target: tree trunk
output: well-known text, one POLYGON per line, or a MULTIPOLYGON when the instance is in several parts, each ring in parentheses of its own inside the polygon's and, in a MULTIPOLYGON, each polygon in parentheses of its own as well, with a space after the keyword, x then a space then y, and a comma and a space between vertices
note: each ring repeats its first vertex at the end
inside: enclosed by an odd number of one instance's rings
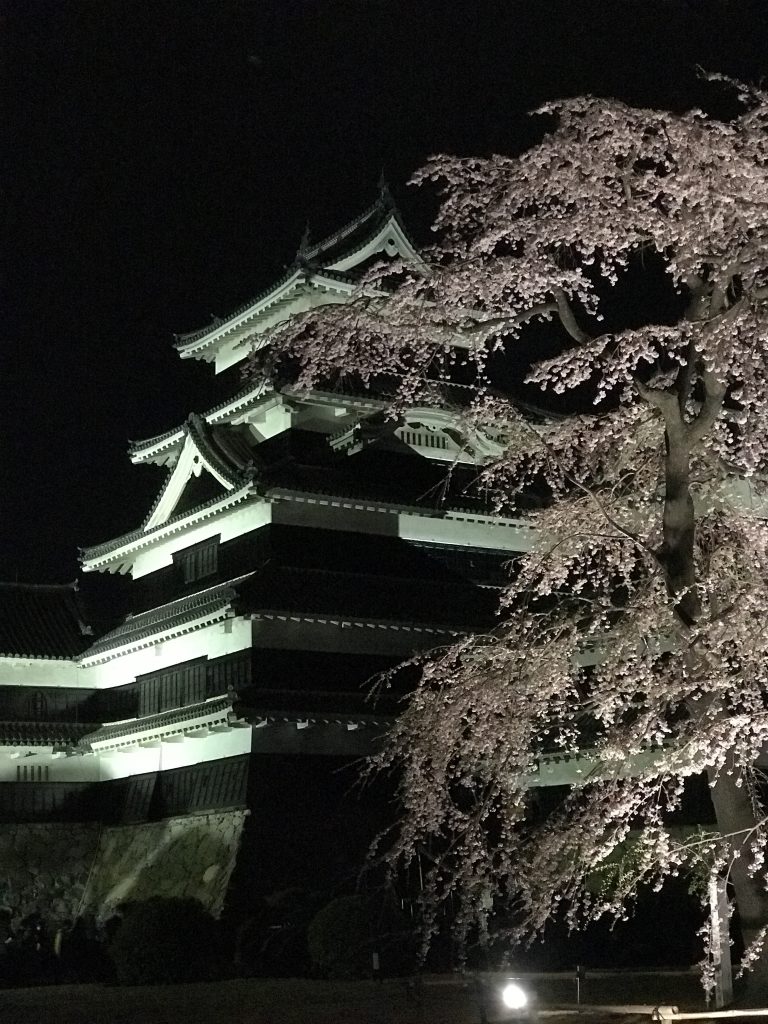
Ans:
MULTIPOLYGON (((695 510, 690 488, 690 447, 686 426, 681 415, 666 415, 665 498, 663 520, 663 543, 658 553, 665 575, 668 592, 675 601, 676 613, 687 628, 693 626, 701 614, 701 601, 696 589, 695 538, 695 510)), ((730 880, 733 884, 745 948, 749 946, 763 926, 768 924, 768 896, 760 874, 751 878, 748 873, 749 858, 747 850, 742 848, 748 833, 756 825, 756 816, 747 787, 736 785, 740 775, 734 769, 733 755, 730 755, 717 780, 710 771, 711 794, 719 833, 724 836, 736 835, 729 841, 732 857, 730 880)), ((755 1005, 768 1001, 768 950, 763 952, 746 979, 746 1002, 755 1005)))
POLYGON ((663 543, 659 552, 659 559, 664 567, 667 589, 670 596, 676 598, 676 612, 687 626, 693 625, 700 613, 700 602, 696 588, 696 574, 694 556, 695 530, 695 513, 693 499, 690 492, 690 450, 684 434, 685 427, 681 420, 678 429, 667 428, 665 435, 666 454, 665 461, 665 497, 663 517, 663 543))
MULTIPOLYGON (((750 857, 746 845, 749 841, 748 832, 755 826, 755 814, 747 787, 737 785, 738 774, 733 768, 732 758, 730 756, 716 781, 711 770, 709 774, 712 798, 719 832, 723 835, 737 834, 729 842, 733 857, 730 872, 730 880, 734 889, 741 930, 745 948, 749 946, 768 921, 768 896, 760 871, 752 878, 748 872, 750 857)), ((768 998, 768 956, 765 950, 746 977, 747 1000, 753 1005, 764 1004, 768 998)))

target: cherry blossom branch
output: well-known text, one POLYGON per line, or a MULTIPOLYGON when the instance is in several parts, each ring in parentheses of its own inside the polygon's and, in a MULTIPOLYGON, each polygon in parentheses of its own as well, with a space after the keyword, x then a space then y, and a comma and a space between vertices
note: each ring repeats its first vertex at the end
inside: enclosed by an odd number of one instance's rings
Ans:
MULTIPOLYGON (((547 315, 558 312, 558 304, 553 301, 541 303, 515 314, 500 316, 485 320, 479 320, 469 325, 460 327, 460 333, 470 335, 484 333, 502 327, 512 327, 524 324, 537 317, 547 315)), ((478 316, 483 315, 478 312, 478 316)))
POLYGON ((687 425, 686 434, 687 439, 690 444, 697 444, 708 434, 721 412, 727 389, 727 385, 718 379, 712 371, 706 369, 702 375, 705 392, 704 401, 695 419, 687 425))
POLYGON ((580 328, 577 322, 571 306, 565 291, 561 288, 555 288, 554 291, 559 316, 561 323, 573 340, 580 344, 586 344, 594 340, 580 328))
POLYGON ((490 319, 481 320, 460 329, 461 334, 471 335, 486 332, 500 328, 520 326, 537 317, 549 315, 553 313, 557 315, 562 325, 573 340, 580 344, 586 344, 594 340, 579 327, 566 293, 562 288, 556 287, 551 291, 555 297, 553 301, 546 301, 515 314, 498 316, 490 319))
POLYGON ((527 420, 522 420, 524 427, 536 437, 540 444, 548 453, 555 463, 559 465, 564 478, 592 500, 605 519, 613 529, 658 561, 657 556, 649 546, 637 535, 623 526, 612 516, 594 490, 569 473, 563 466, 553 448, 527 420))

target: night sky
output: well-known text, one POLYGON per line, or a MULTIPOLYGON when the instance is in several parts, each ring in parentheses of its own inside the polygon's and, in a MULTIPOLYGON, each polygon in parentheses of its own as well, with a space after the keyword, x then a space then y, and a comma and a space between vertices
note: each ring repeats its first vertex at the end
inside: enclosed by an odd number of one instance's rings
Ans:
POLYGON ((695 64, 758 81, 768 72, 768 14, 765 1, 649 0, 500 2, 407 0, 198 2, 4 0, 0 4, 3 69, 2 205, 5 217, 0 352, 0 580, 67 581, 78 575, 77 550, 138 526, 162 480, 159 470, 129 464, 127 440, 152 436, 215 403, 211 367, 177 359, 171 334, 196 328, 247 300, 283 273, 292 259, 307 221, 314 238, 338 226, 371 203, 382 168, 417 239, 425 240, 432 205, 404 184, 427 155, 440 150, 464 153, 518 152, 536 140, 542 127, 524 112, 555 96, 593 92, 641 104, 677 107, 703 103, 695 64))

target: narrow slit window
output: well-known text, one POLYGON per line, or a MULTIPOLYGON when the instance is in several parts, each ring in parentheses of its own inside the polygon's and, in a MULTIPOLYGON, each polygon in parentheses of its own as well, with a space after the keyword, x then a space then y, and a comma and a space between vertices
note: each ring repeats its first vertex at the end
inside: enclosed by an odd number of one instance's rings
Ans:
POLYGON ((214 576, 218 570, 219 537, 217 536, 177 552, 174 556, 174 561, 180 573, 183 583, 187 584, 214 576))

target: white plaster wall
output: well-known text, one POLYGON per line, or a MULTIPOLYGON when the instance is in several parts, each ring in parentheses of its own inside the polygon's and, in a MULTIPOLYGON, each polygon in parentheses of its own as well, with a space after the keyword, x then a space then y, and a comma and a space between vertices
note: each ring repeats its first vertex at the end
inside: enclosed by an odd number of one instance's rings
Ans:
POLYGON ((99 780, 116 779, 158 771, 185 767, 229 757, 250 753, 252 730, 248 725, 223 732, 210 734, 204 737, 187 737, 154 743, 150 746, 135 746, 122 750, 103 752, 95 756, 99 764, 99 780))
POLYGON ((452 545, 522 552, 530 550, 536 538, 536 532, 524 524, 476 521, 454 518, 449 513, 443 518, 430 518, 416 515, 402 514, 398 515, 398 534, 402 539, 433 543, 443 543, 452 545))
POLYGON ((68 756, 53 754, 50 748, 0 747, 0 782, 17 782, 17 767, 22 764, 29 768, 48 767, 47 777, 43 777, 43 782, 96 782, 191 766, 196 764, 250 753, 252 730, 249 725, 235 726, 230 730, 197 737, 175 737, 167 741, 158 741, 145 746, 136 744, 122 749, 68 756))
POLYGON ((226 542, 271 522, 271 505, 267 502, 255 502, 251 501, 215 515, 196 526, 178 532, 137 555, 131 570, 133 578, 139 578, 157 570, 172 564, 173 554, 177 551, 221 534, 221 541, 226 542))
POLYGON ((73 661, 63 660, 31 659, 7 657, 0 657, 0 685, 9 685, 77 687, 90 685, 83 681, 78 665, 73 661))
POLYGON ((13 748, 5 747, 0 748, 0 782, 17 782, 17 768, 21 765, 36 769, 39 767, 48 768, 47 778, 44 771, 42 782, 98 782, 101 777, 98 755, 92 754, 66 756, 53 754, 50 748, 18 746, 13 748))
POLYGON ((257 410, 251 410, 243 419, 248 422, 251 433, 259 443, 290 429, 295 415, 291 409, 283 405, 272 405, 265 411, 257 410))
POLYGON ((82 669, 84 685, 99 688, 107 688, 133 682, 137 676, 200 657, 215 658, 251 647, 251 630, 250 621, 239 618, 229 618, 175 638, 129 653, 121 654, 104 663, 88 666, 82 669))
POLYGON ((752 480, 741 477, 731 476, 721 483, 714 494, 709 496, 700 503, 706 506, 712 506, 714 497, 738 508, 750 510, 759 518, 768 518, 768 496, 756 486, 752 480))

